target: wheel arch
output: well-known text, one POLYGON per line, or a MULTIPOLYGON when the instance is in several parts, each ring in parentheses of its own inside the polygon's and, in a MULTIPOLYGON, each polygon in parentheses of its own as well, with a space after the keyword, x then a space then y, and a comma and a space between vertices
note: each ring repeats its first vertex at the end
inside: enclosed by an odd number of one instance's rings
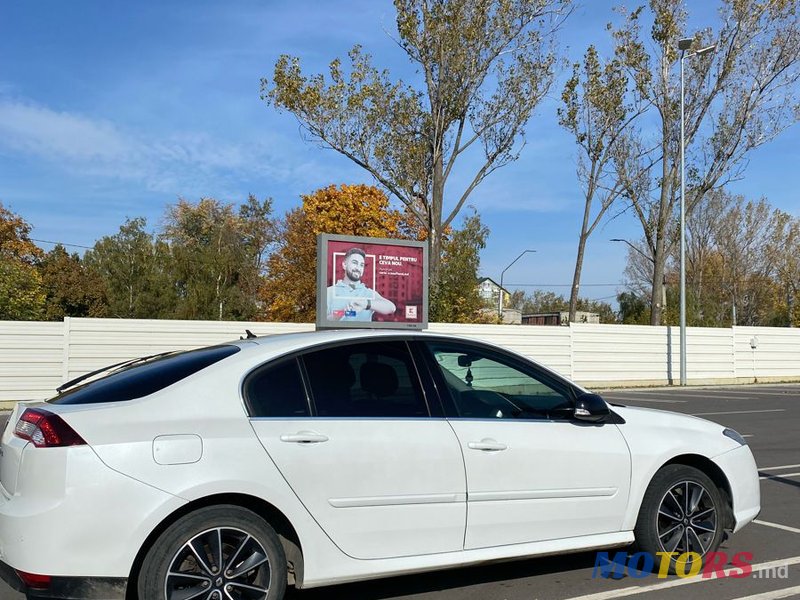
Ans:
POLYGON ((301 542, 295 529, 287 517, 276 507, 263 499, 246 494, 236 493, 223 493, 200 498, 185 504, 162 520, 147 537, 137 553, 130 572, 126 600, 139 600, 134 582, 137 581, 143 561, 148 551, 158 537, 177 520, 201 508, 220 505, 233 505, 248 509, 265 519, 275 530, 282 545, 287 559, 288 583, 297 587, 302 587, 304 572, 304 566, 301 542))
POLYGON ((675 464, 689 466, 698 469, 711 479, 720 491, 725 501, 727 510, 725 515, 726 519, 724 527, 727 529, 732 529, 734 525, 732 495, 732 489, 729 480, 720 467, 710 459, 704 456, 696 454, 682 454, 671 459, 662 465, 656 472, 667 466, 675 464))

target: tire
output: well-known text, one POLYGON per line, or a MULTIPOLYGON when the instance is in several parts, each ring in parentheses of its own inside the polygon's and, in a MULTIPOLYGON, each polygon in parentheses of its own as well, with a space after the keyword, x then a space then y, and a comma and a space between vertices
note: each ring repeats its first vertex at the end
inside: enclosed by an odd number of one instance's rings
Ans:
MULTIPOLYGON (((654 476, 644 496, 634 531, 635 538, 634 551, 650 553, 659 565, 656 552, 676 552, 679 556, 689 552, 695 552, 701 556, 701 564, 706 555, 717 550, 723 538, 726 509, 722 494, 712 480, 701 471, 689 466, 676 464, 664 467, 654 476)), ((692 568, 693 562, 689 560, 679 566, 674 555, 670 562, 670 572, 675 573, 676 566, 684 573, 692 568)))
POLYGON ((273 528, 261 517, 249 510, 233 505, 219 505, 202 508, 179 519, 165 530, 156 540, 146 554, 138 579, 137 587, 139 600, 171 600, 174 596, 201 600, 281 600, 285 594, 287 582, 287 565, 283 549, 273 528))

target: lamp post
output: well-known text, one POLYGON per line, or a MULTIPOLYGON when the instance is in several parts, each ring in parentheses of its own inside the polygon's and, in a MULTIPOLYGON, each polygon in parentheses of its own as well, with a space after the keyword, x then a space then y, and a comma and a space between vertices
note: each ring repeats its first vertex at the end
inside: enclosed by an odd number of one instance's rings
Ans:
POLYGON ((500 285, 499 295, 498 310, 498 315, 502 323, 503 305, 503 280, 505 272, 518 260, 527 253, 535 253, 537 250, 526 249, 519 255, 501 272, 500 285))
POLYGON ((679 293, 680 311, 680 385, 684 387, 687 383, 686 352, 686 309, 685 286, 686 275, 685 268, 685 121, 684 98, 684 58, 692 56, 701 56, 715 50, 716 44, 686 54, 686 51, 691 49, 693 42, 693 38, 683 38, 678 41, 678 48, 681 52, 680 61, 680 289, 679 293))

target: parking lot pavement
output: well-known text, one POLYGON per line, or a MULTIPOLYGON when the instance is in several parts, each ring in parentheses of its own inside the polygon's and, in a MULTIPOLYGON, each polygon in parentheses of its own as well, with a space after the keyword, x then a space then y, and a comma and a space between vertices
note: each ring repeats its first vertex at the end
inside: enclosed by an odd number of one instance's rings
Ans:
MULTIPOLYGON (((719 600, 772 600, 780 598, 800 598, 800 433, 800 384, 673 389, 617 390, 602 393, 609 402, 694 414, 735 429, 745 436, 754 453, 761 477, 762 511, 757 520, 723 543, 721 550, 732 556, 739 552, 751 552, 755 573, 743 578, 658 578, 654 576, 638 579, 627 577, 617 580, 592 577, 596 554, 591 552, 523 560, 316 589, 287 592, 287 600, 522 600, 604 600, 623 597, 648 600, 699 598, 719 600)), ((23 599, 0 583, 0 600, 23 599)))

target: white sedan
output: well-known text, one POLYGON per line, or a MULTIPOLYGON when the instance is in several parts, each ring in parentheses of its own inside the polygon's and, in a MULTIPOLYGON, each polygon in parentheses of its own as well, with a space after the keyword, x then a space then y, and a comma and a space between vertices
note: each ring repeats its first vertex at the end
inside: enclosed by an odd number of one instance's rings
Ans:
POLYGON ((277 600, 289 585, 305 588, 497 560, 633 544, 637 552, 672 552, 673 559, 698 560, 716 549, 725 535, 754 520, 760 509, 758 477, 752 454, 740 434, 705 420, 667 412, 614 406, 538 364, 502 348, 461 338, 424 333, 354 330, 278 335, 132 361, 63 386, 51 401, 17 404, 3 435, 0 470, 0 574, 12 587, 38 598, 138 598, 142 600, 277 600))

